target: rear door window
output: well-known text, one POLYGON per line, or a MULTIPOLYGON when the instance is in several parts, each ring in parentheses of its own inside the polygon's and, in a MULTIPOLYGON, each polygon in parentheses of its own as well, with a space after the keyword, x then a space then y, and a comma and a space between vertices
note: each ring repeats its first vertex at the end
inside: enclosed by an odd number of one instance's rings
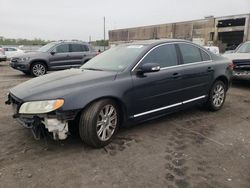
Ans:
POLYGON ((85 51, 83 45, 79 44, 71 44, 71 52, 84 52, 85 51))
POLYGON ((58 46, 57 46, 55 50, 57 53, 68 53, 69 51, 69 44, 62 44, 58 46))
POLYGON ((199 62, 203 61, 201 56, 200 49, 197 47, 190 44, 182 43, 178 44, 178 45, 180 49, 181 55, 182 53, 183 63, 186 64, 192 63, 199 62))
POLYGON ((8 51, 18 51, 14 48, 8 48, 8 51))
POLYGON ((149 53, 143 60, 141 65, 148 63, 154 63, 159 64, 161 68, 163 68, 177 65, 178 64, 178 60, 175 45, 173 44, 167 44, 156 48, 149 53))
POLYGON ((85 51, 89 51, 89 49, 87 45, 83 45, 83 47, 85 51))

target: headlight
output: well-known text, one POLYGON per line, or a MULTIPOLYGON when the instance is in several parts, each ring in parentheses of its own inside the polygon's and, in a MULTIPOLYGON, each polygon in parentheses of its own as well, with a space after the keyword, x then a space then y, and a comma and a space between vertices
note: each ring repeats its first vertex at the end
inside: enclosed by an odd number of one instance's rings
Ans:
POLYGON ((57 100, 39 101, 27 102, 21 105, 20 110, 19 108, 19 113, 22 114, 41 114, 51 112, 57 109, 58 109, 63 106, 64 102, 64 100, 62 99, 57 99, 57 100))
POLYGON ((21 63, 22 62, 25 62, 29 60, 31 58, 29 57, 22 57, 24 58, 20 58, 21 63))

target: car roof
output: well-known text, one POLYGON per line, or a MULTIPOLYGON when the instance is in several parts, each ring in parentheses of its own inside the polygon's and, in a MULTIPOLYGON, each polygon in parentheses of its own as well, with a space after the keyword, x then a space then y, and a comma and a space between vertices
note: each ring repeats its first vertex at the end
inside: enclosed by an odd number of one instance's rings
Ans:
POLYGON ((88 46, 88 43, 86 42, 74 40, 63 40, 61 41, 57 41, 54 43, 59 43, 57 44, 64 43, 70 43, 83 44, 87 44, 88 46))
POLYGON ((154 40, 147 40, 135 41, 124 44, 127 45, 140 45, 153 46, 158 45, 164 43, 180 42, 186 42, 191 43, 191 42, 186 40, 180 39, 156 39, 154 40))

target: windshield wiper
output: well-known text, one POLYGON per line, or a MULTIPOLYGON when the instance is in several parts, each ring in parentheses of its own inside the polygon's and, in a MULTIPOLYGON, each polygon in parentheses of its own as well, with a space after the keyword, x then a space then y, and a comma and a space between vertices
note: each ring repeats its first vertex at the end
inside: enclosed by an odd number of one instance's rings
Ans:
POLYGON ((100 71, 104 71, 102 69, 92 68, 84 68, 82 69, 89 70, 100 71))

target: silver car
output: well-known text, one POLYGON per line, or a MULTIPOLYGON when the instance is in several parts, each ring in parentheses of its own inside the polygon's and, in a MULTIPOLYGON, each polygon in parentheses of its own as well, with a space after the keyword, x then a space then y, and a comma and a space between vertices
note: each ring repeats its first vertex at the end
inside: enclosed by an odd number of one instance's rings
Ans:
POLYGON ((1 45, 0 48, 0 63, 2 61, 6 61, 7 57, 6 58, 4 47, 3 49, 1 45))
POLYGON ((58 41, 56 42, 52 42, 42 47, 37 51, 33 52, 25 53, 12 58, 11 61, 10 66, 15 69, 19 70, 26 74, 30 74, 35 77, 43 75, 47 73, 47 71, 68 69, 71 68, 77 68, 81 66, 92 58, 97 55, 96 50, 89 44, 85 42, 77 41, 58 41))

